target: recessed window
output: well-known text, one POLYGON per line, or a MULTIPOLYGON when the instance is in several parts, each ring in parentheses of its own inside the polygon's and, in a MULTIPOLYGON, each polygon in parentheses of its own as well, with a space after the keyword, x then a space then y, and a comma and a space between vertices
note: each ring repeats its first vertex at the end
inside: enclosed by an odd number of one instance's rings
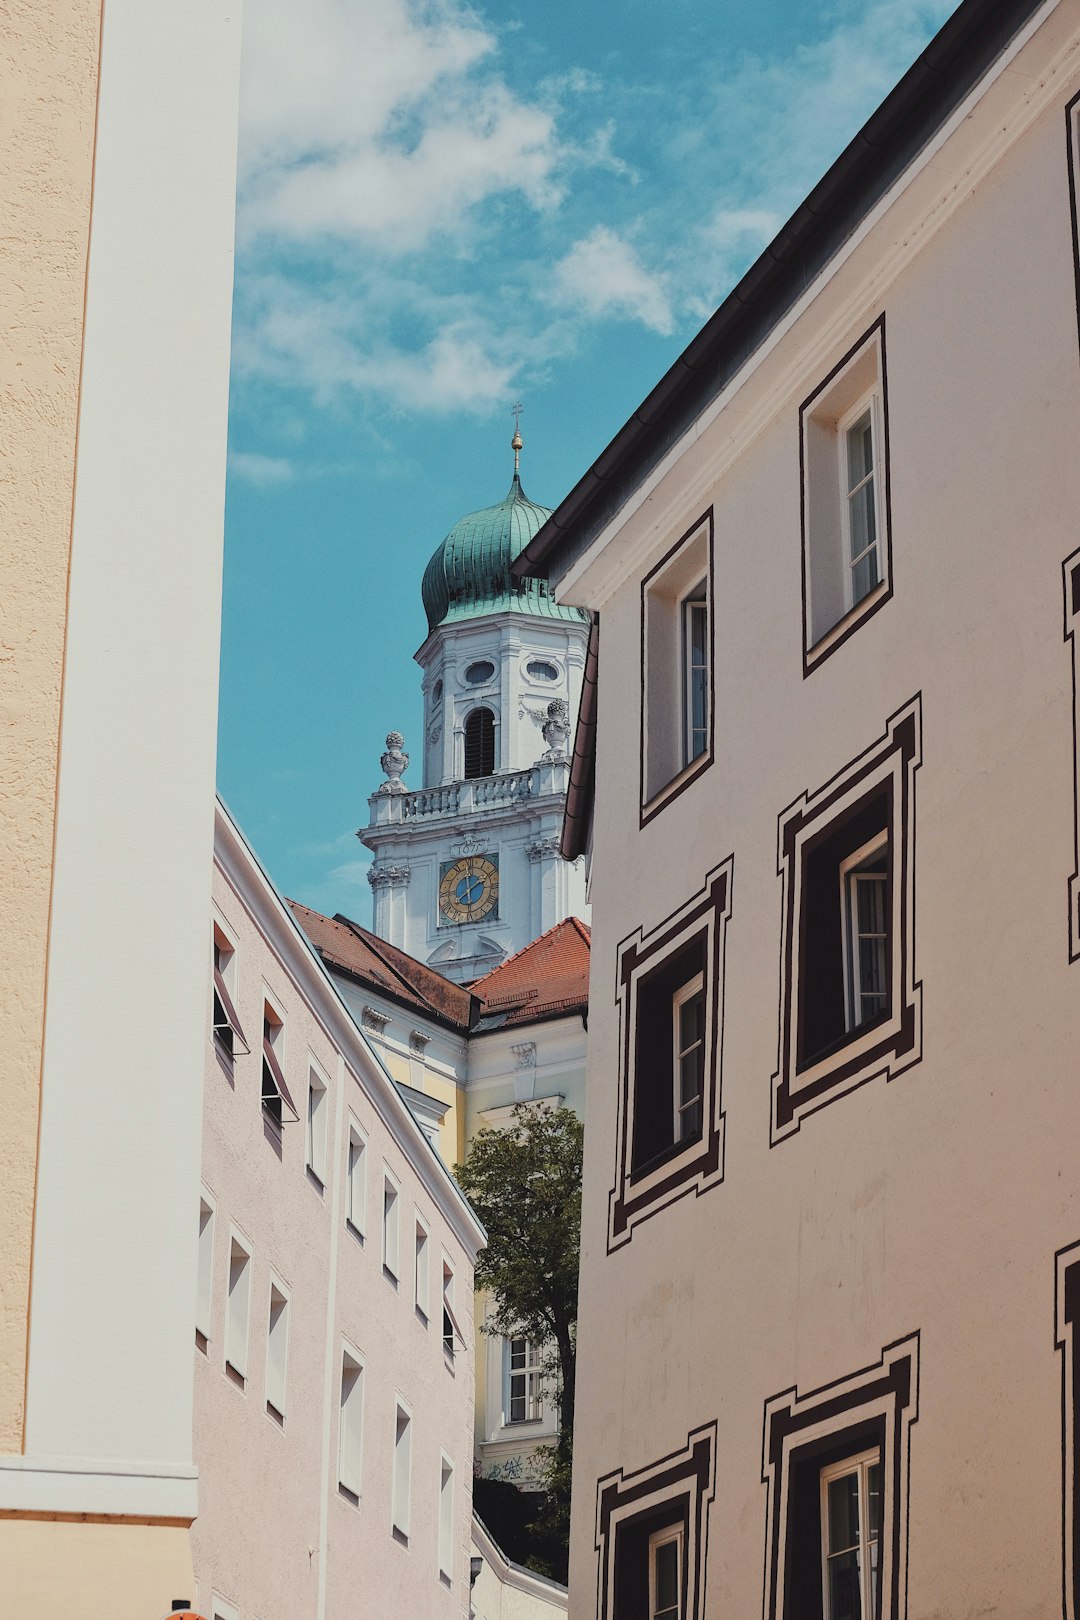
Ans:
POLYGON ((701 1138, 705 1065, 706 1010, 705 973, 708 939, 704 930, 643 979, 638 991, 632 1168, 635 1175, 701 1138))
POLYGON ((433 706, 437 705, 441 702, 444 688, 442 679, 437 679, 433 686, 431 694, 431 701, 433 706))
POLYGON ((288 1346, 288 1295, 275 1281, 271 1281, 269 1297, 266 1363, 266 1411, 278 1424, 283 1424, 286 1411, 286 1385, 288 1346))
POLYGON ((442 1335, 444 1352, 452 1361, 456 1349, 465 1349, 465 1340, 455 1313, 454 1296, 454 1272, 449 1263, 444 1260, 442 1271, 442 1335))
POLYGON ((410 1517, 411 1449, 411 1415, 406 1407, 399 1402, 396 1408, 395 1421, 392 1484, 392 1526, 395 1537, 407 1544, 409 1535, 410 1517))
POLYGON ((366 1231, 366 1141, 355 1121, 350 1118, 348 1136, 346 1166, 346 1222, 361 1239, 366 1231))
POLYGON ((227 1283, 224 1354, 226 1371, 242 1389, 245 1385, 247 1372, 251 1279, 251 1253, 234 1232, 230 1239, 229 1267, 227 1283))
POLYGON ((477 686, 485 684, 493 678, 496 672, 495 664, 490 660, 485 659, 476 661, 469 665, 464 672, 464 681, 471 686, 477 686))
POLYGON ((234 946, 220 926, 215 922, 213 929, 213 1036, 219 1052, 230 1066, 239 1049, 245 1054, 250 1050, 242 1029, 235 1005, 236 975, 236 954, 234 946))
POLYGON ((542 1415, 542 1367, 538 1348, 528 1337, 517 1335, 505 1339, 506 1381, 506 1422, 511 1424, 538 1421, 542 1415))
POLYGON ((429 1238, 427 1229, 418 1218, 415 1225, 415 1308, 426 1324, 429 1315, 430 1295, 430 1279, 429 1238))
POLYGON ((359 1499, 361 1488, 363 1405, 363 1362, 347 1349, 342 1354, 339 1406, 339 1452, 338 1463, 339 1485, 343 1493, 355 1502, 359 1499))
POLYGON ((215 1592, 212 1596, 211 1603, 211 1612, 212 1620, 239 1620, 239 1613, 238 1609, 215 1592))
POLYGON ((889 514, 888 420, 886 385, 884 322, 883 317, 850 351, 800 408, 804 603, 804 674, 839 645, 891 594, 891 539, 889 514))
POLYGON ((269 1000, 264 1000, 262 1065, 261 1074, 261 1098, 264 1115, 280 1131, 286 1116, 296 1121, 299 1117, 284 1076, 285 1029, 283 1019, 269 1000))
POLYGON ((643 825, 712 761, 713 741, 712 600, 712 515, 710 510, 674 545, 642 581, 641 635, 642 639, 642 821, 643 825))
POLYGON ((649 1620, 682 1620, 683 1556, 683 1526, 680 1524, 652 1532, 649 1540, 649 1620))
POLYGON ((387 1174, 384 1178, 383 1216, 383 1236, 382 1255, 384 1271, 396 1284, 399 1276, 399 1192, 396 1184, 387 1174))
POLYGON ((487 777, 495 772, 495 720, 493 712, 485 706, 472 711, 466 719, 464 729, 464 778, 469 779, 487 777))
POLYGON ((824 1598, 824 1620, 855 1620, 880 1614, 881 1459, 878 1448, 820 1470, 820 1504, 822 1535, 822 1579, 824 1598))
POLYGON ((211 1334, 212 1315, 213 1263, 215 1213, 212 1205, 203 1196, 200 1200, 198 1237, 198 1270, 196 1316, 196 1342, 199 1349, 206 1352, 211 1334))
POLYGON ((559 669, 552 663, 545 660, 533 659, 526 664, 526 673, 533 680, 543 682, 553 682, 558 680, 560 675, 559 669))
POLYGON ((878 1074, 895 1075, 921 1054, 921 991, 914 978, 914 783, 920 755, 919 703, 915 700, 890 721, 886 736, 813 795, 803 794, 779 819, 779 862, 784 886, 780 1042, 781 1068, 774 1080, 774 1139, 798 1128, 802 1116, 878 1074))
POLYGON ((443 1452, 440 1465, 439 1504, 439 1575, 446 1586, 452 1585, 453 1565, 454 1469, 451 1460, 443 1452))
POLYGON ((327 1133, 327 1083, 313 1066, 309 1071, 306 1123, 306 1152, 307 1168, 321 1185, 325 1185, 326 1175, 327 1133))

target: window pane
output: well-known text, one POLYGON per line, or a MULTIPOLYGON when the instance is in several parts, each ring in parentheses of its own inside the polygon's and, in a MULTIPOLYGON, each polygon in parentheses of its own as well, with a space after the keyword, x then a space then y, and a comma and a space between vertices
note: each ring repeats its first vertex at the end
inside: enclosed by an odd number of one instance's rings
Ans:
POLYGON ((867 410, 847 431, 848 469, 848 486, 849 492, 873 471, 873 440, 871 411, 867 410))
POLYGON ((705 1003, 704 992, 699 992, 680 1006, 680 1032, 679 1043, 680 1051, 684 1052, 703 1039, 705 1003))
POLYGON ((870 1535, 876 1538, 880 1535, 881 1511, 881 1464, 872 1464, 867 1471, 868 1514, 870 1535))
POLYGON ((828 1620, 862 1620, 862 1611, 858 1552, 851 1551, 830 1559, 828 1573, 829 1605, 828 1620))
POLYGON ((828 1482, 828 1548, 829 1554, 859 1547, 859 1533, 858 1474, 854 1471, 828 1482))
POLYGON ((655 1547, 655 1570, 656 1614, 660 1615, 668 1612, 677 1613, 679 1576, 678 1561, 678 1542, 673 1540, 655 1547))

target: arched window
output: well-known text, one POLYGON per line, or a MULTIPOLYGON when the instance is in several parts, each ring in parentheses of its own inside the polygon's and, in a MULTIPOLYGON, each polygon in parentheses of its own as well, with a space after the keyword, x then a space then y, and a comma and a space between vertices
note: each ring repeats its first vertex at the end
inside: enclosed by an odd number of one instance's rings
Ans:
POLYGON ((495 727, 494 714, 489 708, 481 707, 472 711, 465 722, 464 735, 464 774, 466 779, 485 777, 493 774, 495 767, 495 727))

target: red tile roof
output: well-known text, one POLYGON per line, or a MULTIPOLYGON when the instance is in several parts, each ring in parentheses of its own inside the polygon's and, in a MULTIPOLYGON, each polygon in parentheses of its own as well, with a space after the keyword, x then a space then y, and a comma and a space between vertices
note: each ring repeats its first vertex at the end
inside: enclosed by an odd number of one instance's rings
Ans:
POLYGON ((308 939, 331 971, 336 969, 373 990, 462 1032, 523 1025, 554 1017, 584 1014, 587 1009, 591 934, 589 928, 575 917, 563 920, 466 989, 340 914, 330 918, 291 899, 288 903, 308 939))
POLYGON ((470 991, 454 983, 342 915, 330 918, 290 899, 289 904, 301 928, 329 968, 337 968, 371 988, 465 1033, 474 1018, 474 1002, 470 991))
POLYGON ((499 1027, 524 1024, 559 1015, 570 1015, 587 1011, 591 932, 578 918, 570 917, 552 928, 477 981, 470 987, 481 1003, 481 1014, 485 1021, 500 1014, 499 1027))

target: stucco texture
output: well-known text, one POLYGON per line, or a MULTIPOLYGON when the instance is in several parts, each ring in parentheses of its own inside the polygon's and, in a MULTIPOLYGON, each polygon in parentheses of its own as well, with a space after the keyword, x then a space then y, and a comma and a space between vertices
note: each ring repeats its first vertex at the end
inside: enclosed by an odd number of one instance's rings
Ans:
POLYGON ((0 651, 4 695, 0 707, 0 842, 4 852, 0 899, 0 983, 4 984, 4 1128, 0 1141, 0 1451, 20 1451, 22 1444, 24 1369, 59 721, 99 52, 100 0, 4 0, 0 5, 0 210, 4 267, 0 279, 0 444, 0 528, 5 540, 4 596, 0 651))
POLYGON ((185 1526, 36 1520, 12 1518, 0 1520, 0 1599, 4 1613, 42 1620, 66 1620, 73 1614, 110 1616, 110 1620, 144 1620, 168 1613, 171 1602, 194 1595, 189 1535, 185 1526))

